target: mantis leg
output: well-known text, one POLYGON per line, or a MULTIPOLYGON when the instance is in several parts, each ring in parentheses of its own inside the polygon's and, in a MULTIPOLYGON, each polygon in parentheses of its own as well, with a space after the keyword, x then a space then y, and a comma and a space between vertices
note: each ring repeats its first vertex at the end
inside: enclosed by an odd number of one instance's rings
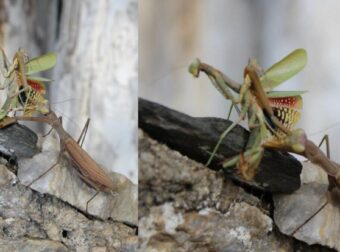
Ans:
POLYGON ((231 112, 232 114, 232 109, 235 108, 235 109, 239 116, 241 112, 238 106, 237 105, 232 103, 229 108, 227 119, 228 120, 230 120, 231 112))
POLYGON ((207 167, 211 162, 217 151, 220 145, 223 140, 234 127, 240 123, 243 119, 247 111, 247 107, 245 105, 242 109, 240 114, 238 120, 237 120, 230 125, 220 136, 218 141, 212 153, 209 158, 209 159, 206 164, 207 167))
POLYGON ((217 74, 215 74, 215 76, 208 75, 209 78, 212 83, 221 94, 227 99, 231 100, 233 104, 237 104, 241 102, 239 101, 242 99, 234 97, 233 93, 232 92, 224 81, 222 76, 217 74))
MULTIPOLYGON (((0 71, 2 76, 6 79, 10 76, 10 72, 9 74, 8 69, 9 62, 3 50, 1 48, 0 59, 0 71)), ((0 84, 0 89, 4 89, 8 86, 5 81, 3 85, 0 84)))
POLYGON ((311 216, 298 227, 291 233, 291 237, 292 236, 297 232, 305 225, 311 220, 323 209, 324 209, 324 207, 329 203, 328 198, 325 203, 311 216))
POLYGON ((224 167, 222 168, 228 168, 233 166, 238 165, 239 170, 241 173, 243 178, 247 180, 252 180, 255 175, 256 171, 257 168, 262 158, 264 149, 261 147, 255 147, 251 149, 250 149, 234 157, 223 162, 222 166, 224 167))
MULTIPOLYGON (((28 91, 28 92, 24 105, 23 104, 24 110, 24 115, 26 110, 29 100, 30 100, 30 97, 32 93, 32 89, 30 87, 28 91)), ((20 90, 19 93, 20 94, 22 92, 26 92, 24 90, 20 90)))
MULTIPOLYGON (((229 120, 232 112, 232 110, 234 106, 234 104, 231 104, 228 112, 227 120, 229 120)), ((236 105, 235 104, 235 106, 236 106, 236 105)))
POLYGON ((82 148, 83 142, 84 144, 85 136, 86 136, 90 121, 90 118, 88 118, 79 137, 77 141, 77 142, 82 148))
POLYGON ((97 190, 95 194, 87 201, 86 206, 86 213, 88 213, 88 206, 91 201, 97 196, 100 191, 97 190))
MULTIPOLYGON (((326 146, 326 155, 329 160, 330 158, 330 150, 329 137, 326 133, 326 135, 324 135, 320 142, 318 146, 319 149, 324 142, 325 142, 326 146)), ((308 162, 309 160, 310 159, 306 159, 305 161, 304 159, 304 162, 308 162)))
POLYGON ((44 172, 36 178, 30 182, 27 186, 29 187, 38 180, 44 176, 54 168, 57 166, 57 163, 58 165, 61 157, 60 153, 58 157, 58 158, 55 164, 54 164, 44 172))
POLYGON ((263 89, 259 78, 255 68, 251 65, 248 65, 245 70, 245 75, 250 77, 251 83, 253 89, 259 105, 267 114, 274 125, 287 134, 291 133, 290 132, 276 117, 271 107, 268 99, 266 94, 263 89))
MULTIPOLYGON (((42 135, 42 137, 46 137, 47 136, 51 133, 54 128, 52 126, 50 129, 46 134, 42 135)), ((62 117, 59 117, 58 119, 60 122, 61 125, 62 123, 62 117)), ((60 143, 62 147, 62 142, 60 142, 60 143)))
POLYGON ((46 134, 42 135, 42 137, 46 137, 47 136, 52 132, 53 128, 52 126, 50 129, 46 134))
POLYGON ((326 155, 329 160, 330 158, 330 150, 329 141, 329 137, 327 134, 325 135, 324 136, 320 142, 318 146, 320 148, 323 143, 324 141, 326 145, 326 155))

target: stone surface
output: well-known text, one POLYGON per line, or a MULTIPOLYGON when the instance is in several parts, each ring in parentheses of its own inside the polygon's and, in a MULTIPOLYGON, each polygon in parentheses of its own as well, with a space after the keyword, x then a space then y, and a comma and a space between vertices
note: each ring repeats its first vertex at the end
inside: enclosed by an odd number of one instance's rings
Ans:
POLYGON ((31 188, 41 193, 47 193, 55 196, 85 212, 88 203, 87 213, 88 213, 104 220, 110 218, 116 221, 129 223, 132 225, 137 225, 138 208, 138 188, 131 181, 121 174, 113 172, 109 173, 111 178, 115 184, 119 184, 119 188, 116 192, 108 193, 101 192, 97 195, 89 202, 90 199, 96 194, 96 190, 86 184, 79 176, 65 155, 59 156, 59 141, 56 134, 52 133, 42 140, 42 152, 31 158, 20 159, 18 165, 18 177, 21 183, 25 185, 30 185, 31 188), (47 174, 40 178, 38 177, 54 165, 56 165, 47 174), (29 184, 34 181, 32 185, 29 184))
POLYGON ((9 126, 1 129, 0 130, 0 155, 9 160, 15 163, 18 158, 31 157, 39 151, 36 145, 38 139, 35 133, 27 127, 23 125, 17 124, 13 124, 9 126))
POLYGON ((328 182, 326 173, 321 169, 315 165, 306 162, 303 164, 302 181, 301 188, 292 194, 282 195, 274 195, 274 202, 275 207, 274 218, 276 224, 282 232, 288 235, 292 235, 296 238, 309 244, 321 244, 340 251, 340 241, 339 237, 340 231, 340 194, 339 190, 335 188, 330 192, 328 189, 328 182))
POLYGON ((152 140, 144 133, 140 131, 139 148, 139 165, 140 169, 139 184, 139 235, 141 240, 140 251, 293 251, 293 241, 289 238, 283 236, 274 229, 273 222, 269 215, 270 211, 268 204, 263 202, 258 198, 246 192, 224 176, 222 172, 213 171, 152 140))
POLYGON ((0 186, 0 251, 94 251, 100 248, 106 248, 106 251, 135 251, 137 247, 136 229, 116 221, 108 220, 103 221, 84 214, 79 210, 60 200, 55 197, 33 191, 29 188, 20 184, 17 180, 16 176, 10 172, 5 166, 0 166, 2 182, 0 186))
POLYGON ((229 209, 226 213, 222 213, 214 209, 208 208, 200 210, 202 211, 186 212, 175 209, 172 203, 166 203, 159 206, 152 207, 149 215, 140 219, 140 236, 143 242, 140 247, 149 251, 154 248, 154 251, 276 251, 281 250, 286 251, 290 248, 290 243, 277 238, 272 232, 273 224, 271 218, 264 214, 257 208, 241 202, 231 204, 229 209))
POLYGON ((52 251, 65 252, 69 251, 66 246, 61 243, 62 242, 58 242, 47 240, 36 240, 32 239, 12 240, 6 240, 0 239, 0 247, 2 251, 21 252, 29 252, 33 251, 37 252, 52 251))

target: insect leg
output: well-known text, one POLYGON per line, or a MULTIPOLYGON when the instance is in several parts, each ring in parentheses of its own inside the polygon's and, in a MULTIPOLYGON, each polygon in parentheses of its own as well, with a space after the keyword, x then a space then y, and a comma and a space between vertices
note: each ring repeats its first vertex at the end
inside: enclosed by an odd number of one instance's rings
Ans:
POLYGON ((330 158, 330 148, 329 141, 329 137, 327 134, 325 135, 324 136, 320 142, 318 146, 320 148, 323 143, 324 141, 326 145, 326 155, 329 160, 330 158))
POLYGON ((43 135, 42 136, 42 137, 46 137, 47 136, 52 132, 53 128, 52 126, 47 133, 43 135))
POLYGON ((88 118, 80 135, 77 141, 77 142, 82 148, 83 143, 85 139, 86 134, 89 126, 90 120, 90 118, 88 118))
POLYGON ((292 232, 291 235, 292 236, 305 225, 319 213, 328 203, 328 199, 326 199, 326 202, 311 216, 303 223, 292 232))
POLYGON ((50 171, 58 164, 60 159, 60 154, 59 156, 56 163, 49 168, 44 172, 32 181, 27 185, 29 187, 35 182, 44 176, 50 171))
POLYGON ((267 96, 262 87, 260 80, 256 71, 252 65, 248 65, 245 70, 245 76, 249 76, 251 80, 251 84, 255 93, 255 95, 261 108, 263 108, 266 112, 271 120, 274 124, 276 126, 281 130, 287 134, 291 133, 290 132, 276 117, 271 107, 268 99, 267 96))
POLYGON ((98 189, 95 194, 87 201, 86 206, 86 213, 88 213, 88 206, 91 201, 97 196, 100 191, 98 189))
POLYGON ((210 155, 209 159, 206 164, 207 167, 210 164, 218 149, 223 140, 232 129, 242 121, 246 113, 248 108, 245 106, 243 106, 238 119, 234 122, 221 134, 217 143, 213 150, 212 154, 210 155))

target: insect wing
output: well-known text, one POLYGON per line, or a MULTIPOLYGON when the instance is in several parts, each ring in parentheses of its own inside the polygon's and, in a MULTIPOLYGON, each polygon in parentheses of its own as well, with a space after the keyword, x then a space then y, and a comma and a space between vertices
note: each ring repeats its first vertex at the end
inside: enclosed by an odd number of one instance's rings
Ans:
POLYGON ((31 59, 25 65, 25 71, 26 75, 30 75, 33 74, 50 69, 51 68, 56 64, 56 54, 54 53, 49 53, 39 57, 31 59))
POLYGON ((260 78, 262 86, 266 92, 270 91, 274 88, 290 78, 302 70, 305 66, 307 62, 307 52, 303 49, 297 49, 291 53, 281 60, 269 68, 260 78))
POLYGON ((30 76, 27 78, 34 81, 47 82, 52 82, 53 80, 51 79, 38 76, 30 76))
POLYGON ((271 92, 267 92, 266 94, 268 98, 280 98, 285 97, 298 96, 307 92, 308 91, 269 91, 271 92))
POLYGON ((299 120, 301 116, 301 112, 300 111, 302 108, 303 103, 302 99, 303 98, 299 95, 295 96, 281 97, 268 98, 274 114, 286 128, 290 129, 294 129, 295 126, 299 120))
POLYGON ((43 82, 35 80, 29 79, 27 79, 27 84, 31 87, 33 91, 43 94, 47 93, 46 92, 46 88, 43 82))

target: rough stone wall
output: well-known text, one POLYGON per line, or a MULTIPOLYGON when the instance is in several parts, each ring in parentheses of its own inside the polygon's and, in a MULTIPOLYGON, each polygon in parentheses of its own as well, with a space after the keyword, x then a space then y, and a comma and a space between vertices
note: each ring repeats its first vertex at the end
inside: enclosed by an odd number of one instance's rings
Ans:
MULTIPOLYGON (((286 226, 296 225, 311 216, 311 209, 304 202, 319 203, 318 199, 312 199, 313 191, 305 194, 299 190, 294 193, 275 197, 275 220, 273 216, 273 203, 267 195, 244 189, 223 176, 222 172, 214 171, 181 155, 179 152, 172 150, 152 139, 140 130, 139 141, 139 165, 140 169, 139 184, 139 231, 141 251, 294 251, 319 251, 330 252, 335 250, 329 249, 327 246, 337 249, 338 244, 336 236, 339 232, 337 217, 340 211, 336 206, 332 210, 318 216, 323 220, 331 218, 335 221, 324 221, 328 226, 320 225, 320 218, 316 218, 312 221, 315 225, 303 227, 294 237, 304 241, 309 244, 293 239, 286 226), (278 217, 280 221, 278 227, 276 222, 278 217), (301 237, 310 235, 307 240, 301 237), (318 243, 326 246, 313 245, 318 243), (281 232, 288 233, 284 236, 281 232)), ((306 173, 310 172, 311 167, 307 167, 306 173)), ((314 182, 317 188, 318 183, 314 182)))

